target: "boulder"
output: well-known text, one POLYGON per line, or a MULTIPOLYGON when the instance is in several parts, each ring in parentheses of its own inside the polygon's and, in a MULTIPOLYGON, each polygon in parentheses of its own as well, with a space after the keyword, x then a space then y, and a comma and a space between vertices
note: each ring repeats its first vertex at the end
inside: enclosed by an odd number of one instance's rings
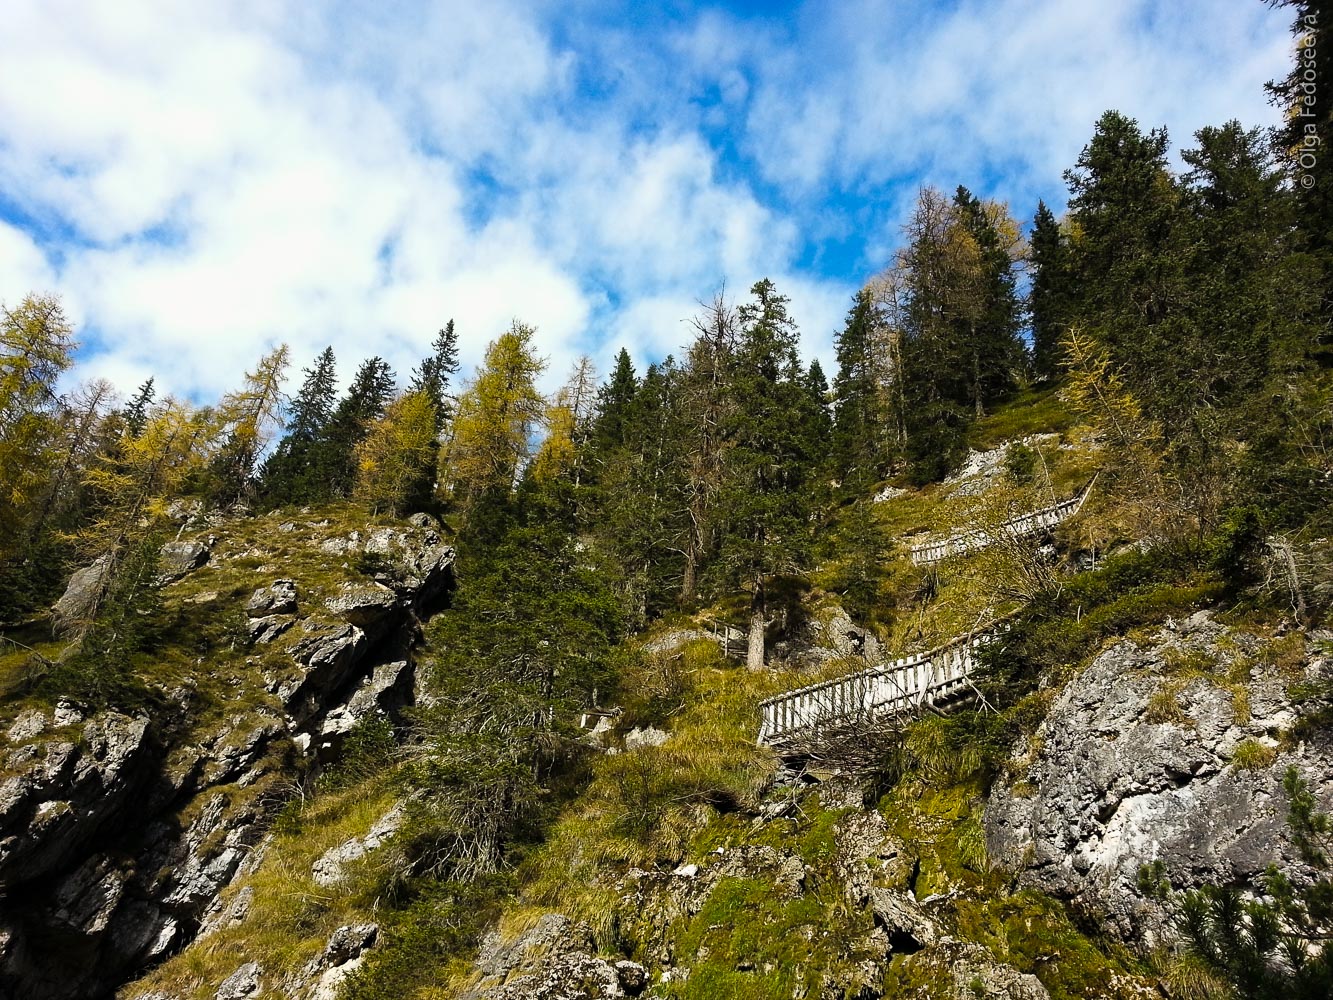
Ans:
POLYGON ((109 556, 103 556, 88 566, 77 571, 72 575, 64 593, 53 607, 53 615, 59 629, 69 631, 90 616, 100 598, 110 572, 111 561, 109 556))
POLYGON ((198 540, 179 540, 166 543, 161 547, 160 554, 158 583, 160 585, 177 580, 206 564, 210 557, 210 549, 205 543, 198 540))
POLYGON ((368 631, 376 631, 400 609, 398 595, 391 589, 378 583, 343 583, 337 593, 325 601, 326 608, 341 619, 368 631))
POLYGON ((294 581, 287 579, 274 580, 269 586, 257 589, 245 605, 248 618, 264 618, 276 615, 293 615, 297 609, 297 589, 294 581))

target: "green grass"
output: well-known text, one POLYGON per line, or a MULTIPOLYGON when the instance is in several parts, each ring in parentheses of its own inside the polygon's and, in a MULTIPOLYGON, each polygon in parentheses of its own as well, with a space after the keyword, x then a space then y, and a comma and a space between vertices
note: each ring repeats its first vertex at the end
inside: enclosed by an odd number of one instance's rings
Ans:
POLYGON ((987 450, 1016 439, 1039 433, 1061 433, 1073 427, 1077 419, 1063 404, 1056 389, 1029 389, 999 405, 990 413, 980 419, 970 428, 968 442, 970 447, 977 450, 987 450))

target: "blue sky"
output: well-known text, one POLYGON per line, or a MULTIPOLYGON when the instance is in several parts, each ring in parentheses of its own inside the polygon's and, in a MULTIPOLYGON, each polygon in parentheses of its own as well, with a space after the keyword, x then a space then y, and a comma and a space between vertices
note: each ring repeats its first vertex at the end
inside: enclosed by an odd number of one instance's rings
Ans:
POLYGON ((331 343, 346 374, 363 356, 382 354, 404 375, 446 319, 456 317, 467 365, 516 317, 535 326, 553 387, 584 352, 605 372, 616 349, 626 345, 640 364, 680 348, 698 303, 723 285, 737 296, 767 275, 789 296, 808 351, 826 360, 853 291, 887 265, 919 187, 966 185, 1029 220, 1039 198, 1063 206, 1061 171, 1072 164, 1101 112, 1112 106, 1188 145, 1194 130, 1235 117, 1250 126, 1275 122, 1261 85, 1286 70, 1287 19, 1258 0, 964 0, 930 3, 878 0, 808 3, 396 2, 301 3, 296 0, 9 0, 0 7, 0 297, 10 304, 33 288, 61 293, 85 343, 80 375, 108 377, 125 393, 150 373, 172 391, 204 399, 225 390, 272 343, 289 342, 297 370, 331 343))

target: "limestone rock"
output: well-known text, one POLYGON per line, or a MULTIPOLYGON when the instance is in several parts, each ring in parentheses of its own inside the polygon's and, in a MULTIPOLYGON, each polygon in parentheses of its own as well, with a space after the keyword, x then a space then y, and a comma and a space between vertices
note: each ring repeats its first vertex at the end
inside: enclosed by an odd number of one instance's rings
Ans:
POLYGON ((89 616, 100 595, 110 569, 110 557, 104 556, 73 574, 62 596, 53 607, 53 616, 59 628, 67 630, 89 616))
POLYGON ((1258 886, 1271 861, 1292 872, 1305 868, 1289 840, 1281 775, 1290 764, 1304 774, 1325 810, 1333 800, 1333 748, 1308 744, 1280 754, 1272 768, 1242 771, 1227 765, 1232 753, 1244 738, 1274 744, 1270 735, 1295 718, 1279 677, 1257 673, 1243 687, 1249 715, 1237 715, 1237 694, 1204 676, 1173 682, 1167 660, 1171 653, 1223 659, 1242 654, 1249 637, 1224 629, 1203 612, 1168 628, 1145 650, 1126 640, 1105 651, 1059 695, 1038 734, 1036 753, 1021 789, 997 787, 986 809, 984 823, 990 858, 1020 873, 1024 882, 1103 914, 1122 938, 1158 941, 1171 932, 1161 904, 1139 893, 1138 876, 1141 867, 1161 860, 1175 889, 1191 889, 1206 884, 1258 886), (1153 710, 1166 684, 1175 684, 1175 719, 1163 718, 1153 710))
POLYGON ((251 961, 242 965, 222 983, 216 994, 216 1000, 246 1000, 259 992, 261 969, 256 962, 251 961))
POLYGON ((644 747, 658 747, 663 745, 670 739, 669 734, 664 731, 651 726, 641 728, 635 727, 625 734, 624 741, 626 750, 633 750, 644 747))
POLYGON ((392 589, 377 583, 344 583, 334 596, 325 601, 326 608, 338 617, 363 629, 372 630, 389 618, 399 607, 398 596, 392 589))
POLYGON ((209 547, 199 540, 180 540, 165 543, 160 549, 159 574, 158 579, 159 585, 179 579, 208 563, 211 553, 209 547))
POLYGON ((275 615, 287 615, 295 613, 297 609, 297 589, 294 581, 287 579, 278 579, 268 586, 257 589, 246 604, 246 615, 251 618, 264 618, 275 615))
POLYGON ((0 888, 7 888, 62 868, 73 868, 77 852, 125 807, 147 778, 152 754, 147 720, 107 711, 84 724, 79 743, 57 742, 12 751, 7 762, 11 774, 0 785, 0 888))
POLYGON ((312 866, 312 875, 315 882, 326 887, 335 885, 341 881, 345 873, 345 866, 373 851, 378 850, 400 828, 406 817, 402 805, 396 805, 378 820, 364 837, 352 838, 324 853, 312 866))

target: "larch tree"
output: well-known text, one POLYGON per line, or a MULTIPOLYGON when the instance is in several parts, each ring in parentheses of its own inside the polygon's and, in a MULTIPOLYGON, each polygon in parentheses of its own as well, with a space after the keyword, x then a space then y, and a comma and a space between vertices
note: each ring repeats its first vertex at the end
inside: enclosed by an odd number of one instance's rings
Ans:
POLYGON ((534 329, 515 321, 511 329, 489 344, 482 365, 460 398, 451 440, 444 456, 445 474, 442 479, 451 485, 454 496, 466 509, 482 493, 491 489, 511 489, 529 454, 529 441, 533 428, 543 415, 545 401, 534 383, 546 365, 533 353, 534 329))
POLYGON ((289 362, 289 349, 284 343, 263 357, 254 370, 247 372, 241 389, 225 395, 219 404, 216 414, 224 433, 223 443, 212 463, 213 486, 209 493, 220 506, 234 503, 250 494, 256 459, 281 423, 282 385, 289 362))
POLYGON ((438 446, 436 440, 437 417, 436 404, 427 391, 408 392, 392 402, 356 448, 358 480, 352 497, 368 506, 372 513, 398 514, 420 509, 429 502, 433 492, 438 446))
POLYGON ((59 397, 55 383, 71 364, 74 347, 72 328, 57 297, 30 295, 14 308, 4 308, 0 321, 0 559, 14 558, 14 546, 26 536, 26 529, 45 489, 52 464, 57 461, 56 443, 59 427, 59 397))

